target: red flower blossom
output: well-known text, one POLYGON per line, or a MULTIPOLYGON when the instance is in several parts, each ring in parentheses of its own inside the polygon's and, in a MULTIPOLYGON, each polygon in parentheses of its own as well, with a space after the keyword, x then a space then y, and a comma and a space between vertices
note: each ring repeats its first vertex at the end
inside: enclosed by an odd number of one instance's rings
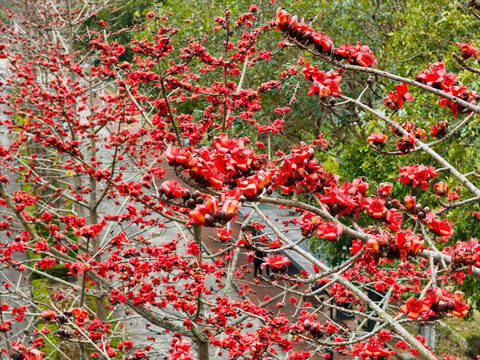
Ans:
POLYGON ((408 92, 408 88, 406 83, 404 83, 395 85, 396 90, 395 92, 391 91, 390 93, 386 95, 384 102, 385 106, 392 110, 396 110, 398 108, 402 108, 403 105, 403 101, 407 100, 408 101, 413 101, 414 99, 412 95, 408 92))
POLYGON ((454 201, 460 199, 460 198, 459 194, 455 191, 451 191, 448 195, 447 197, 447 201, 454 201))
POLYGON ((39 315, 44 318, 44 320, 48 322, 53 321, 56 315, 56 312, 52 310, 45 310, 39 315))
POLYGON ((225 242, 230 241, 232 233, 232 228, 228 229, 225 227, 217 229, 217 236, 220 241, 225 242))
POLYGON ((317 236, 321 238, 325 238, 326 240, 333 241, 337 240, 339 236, 343 233, 343 227, 340 223, 326 222, 322 222, 319 226, 317 232, 317 236))
POLYGON ((449 191, 449 189, 447 183, 443 182, 439 182, 433 186, 436 191, 436 196, 442 197, 446 195, 449 191))
POLYGON ((163 182, 160 187, 162 192, 169 198, 171 199, 180 197, 186 195, 187 191, 177 180, 172 179, 163 182))
POLYGON ((416 128, 414 134, 415 138, 418 139, 422 139, 424 142, 426 139, 426 131, 424 129, 420 128, 416 128))
POLYGON ((393 187, 393 184, 391 183, 385 182, 380 184, 377 190, 377 196, 381 198, 387 198, 389 195, 393 187))
POLYGON ((464 293, 459 291, 454 292, 454 303, 455 307, 453 311, 452 312, 453 315, 460 317, 465 317, 468 313, 469 306, 465 303, 463 299, 464 293))
POLYGON ((85 309, 81 308, 75 308, 71 309, 71 311, 74 315, 75 317, 75 323, 80 327, 82 327, 88 319, 88 313, 85 309))
POLYGON ((373 143, 374 145, 379 147, 382 148, 385 146, 385 142, 387 138, 387 136, 381 133, 373 133, 366 139, 369 141, 373 143))
POLYGON ((414 256, 424 250, 424 241, 420 241, 420 236, 411 234, 411 230, 407 229, 406 231, 401 231, 395 234, 395 239, 392 243, 391 246, 394 251, 397 252, 399 257, 405 262, 407 256, 414 256))
POLYGON ((441 84, 445 81, 446 73, 445 66, 443 62, 437 62, 439 63, 430 64, 428 69, 424 69, 421 74, 417 75, 414 79, 425 84, 429 86, 433 86, 439 88, 441 84))
POLYGON ((266 258, 266 262, 265 262, 261 265, 262 267, 263 268, 268 265, 270 266, 272 271, 275 272, 286 272, 290 263, 290 260, 285 256, 281 254, 271 254, 266 258))
POLYGON ((190 151, 188 149, 171 146, 165 151, 165 157, 167 160, 170 166, 178 166, 186 163, 191 159, 192 155, 190 151))
POLYGON ((334 50, 338 57, 345 59, 347 62, 353 64, 351 65, 357 64, 364 67, 369 67, 378 63, 373 54, 368 46, 364 45, 357 41, 357 46, 353 46, 348 44, 341 45, 340 47, 334 50))
POLYGON ((430 128, 430 136, 436 138, 443 138, 448 132, 448 121, 440 121, 442 122, 437 122, 434 126, 430 128))
POLYGON ((277 31, 280 30, 286 30, 286 29, 288 26, 289 21, 290 17, 287 11, 283 10, 279 7, 276 12, 276 27, 277 31))
POLYGON ((416 202, 416 198, 417 197, 413 196, 406 195, 404 199, 405 205, 407 209, 407 210, 412 212, 415 208, 416 202))
POLYGON ((426 213, 426 217, 424 221, 431 232, 440 236, 445 237, 449 237, 453 235, 454 234, 454 230, 451 224, 448 220, 445 219, 441 220, 432 213, 431 212, 427 214, 426 213))
POLYGON ((397 147, 401 152, 403 154, 415 149, 415 144, 417 141, 414 135, 409 134, 407 135, 403 135, 401 139, 399 139, 396 143, 397 147))
POLYGON ((381 198, 377 198, 376 196, 373 196, 366 199, 365 200, 364 207, 370 215, 371 215, 376 218, 380 218, 383 217, 387 210, 385 207, 385 199, 381 198))
MULTIPOLYGON (((470 103, 474 101, 476 96, 476 91, 468 91, 466 87, 463 84, 459 83, 459 85, 450 87, 451 88, 444 90, 454 96, 459 98, 465 101, 470 103)), ((443 107, 447 107, 451 108, 452 114, 455 119, 458 112, 464 109, 463 107, 459 106, 456 102, 452 102, 451 100, 441 97, 439 103, 439 105, 443 107)))
POLYGON ((438 171, 437 171, 431 166, 425 166, 422 164, 420 165, 411 165, 401 168, 399 168, 400 174, 396 179, 405 184, 415 187, 420 185, 424 191, 425 191, 428 186, 428 181, 432 178, 438 175, 438 171))
POLYGON ((411 297, 400 307, 400 311, 405 314, 409 313, 408 314, 407 317, 411 319, 416 320, 418 319, 420 314, 429 310, 429 306, 421 299, 417 299, 413 297, 411 297))
POLYGON ((408 88, 406 83, 403 82, 402 84, 398 84, 395 86, 397 95, 398 95, 397 104, 399 108, 402 108, 403 102, 405 100, 410 102, 414 100, 413 96, 408 92, 408 88))
POLYGON ((334 45, 331 39, 324 33, 323 33, 318 32, 311 35, 315 48, 320 52, 326 52, 324 53, 330 52, 334 45))
POLYGON ((313 67, 309 62, 307 62, 303 71, 306 80, 313 82, 311 89, 310 87, 309 95, 318 94, 321 99, 325 99, 329 95, 337 97, 341 94, 341 90, 339 84, 342 78, 343 70, 339 69, 337 71, 331 70, 327 72, 321 71, 318 70, 318 66, 313 67))
POLYGON ((457 41, 456 45, 460 47, 462 57, 465 59, 471 58, 472 54, 474 58, 477 59, 478 59, 477 55, 479 51, 476 47, 470 44, 464 43, 458 43, 457 41))

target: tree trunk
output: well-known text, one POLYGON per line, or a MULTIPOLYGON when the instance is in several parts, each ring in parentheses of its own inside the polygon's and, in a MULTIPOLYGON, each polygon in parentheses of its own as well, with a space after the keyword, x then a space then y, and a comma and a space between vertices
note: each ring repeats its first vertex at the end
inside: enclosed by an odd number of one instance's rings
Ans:
POLYGON ((436 337, 435 322, 425 322, 425 324, 419 326, 419 335, 420 335, 426 338, 426 344, 433 350, 435 350, 436 341, 436 337))
POLYGON ((197 348, 198 359, 201 360, 208 360, 209 358, 209 349, 208 342, 200 341, 196 341, 197 345, 198 349, 197 348))

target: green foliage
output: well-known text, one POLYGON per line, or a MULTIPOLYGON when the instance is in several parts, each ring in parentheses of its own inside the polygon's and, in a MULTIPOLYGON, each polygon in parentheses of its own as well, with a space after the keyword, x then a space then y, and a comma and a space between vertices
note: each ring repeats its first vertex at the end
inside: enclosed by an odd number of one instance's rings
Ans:
MULTIPOLYGON (((44 338, 47 338, 44 342, 45 346, 41 350, 48 354, 52 354, 52 359, 60 359, 63 357, 55 349, 52 345, 59 346, 60 342, 57 336, 55 335, 57 328, 56 324, 47 324, 46 322, 39 320, 36 324, 37 330, 48 329, 48 333, 44 333, 44 338)), ((48 280, 44 279, 32 279, 32 285, 33 299, 40 304, 42 303, 47 304, 50 302, 50 296, 52 292, 52 288, 51 288, 48 280)), ((48 307, 39 305, 41 309, 48 309, 48 307)))

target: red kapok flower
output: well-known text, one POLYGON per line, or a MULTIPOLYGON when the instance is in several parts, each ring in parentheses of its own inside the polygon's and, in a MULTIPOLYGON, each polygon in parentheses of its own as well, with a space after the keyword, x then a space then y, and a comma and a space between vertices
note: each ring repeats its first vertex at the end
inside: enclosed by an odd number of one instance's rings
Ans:
POLYGON ((398 95, 394 92, 392 91, 386 95, 384 101, 384 105, 391 110, 393 110, 397 109, 398 97, 398 95))
POLYGON ((415 209, 416 201, 416 197, 414 196, 406 195, 404 199, 405 205, 408 211, 412 211, 415 209))
POLYGON ((387 136, 381 133, 373 133, 366 139, 371 142, 376 146, 383 148, 385 146, 385 142, 387 138, 387 136))
POLYGON ((395 86, 397 94, 398 94, 397 104, 399 108, 402 108, 403 102, 405 100, 410 102, 414 100, 413 96, 408 92, 408 89, 407 84, 403 82, 402 84, 398 84, 395 86))
POLYGON ((170 166, 176 166, 187 163, 191 158, 192 156, 191 152, 188 149, 171 146, 165 151, 165 157, 167 160, 170 166))
POLYGON ((365 199, 365 204, 363 205, 369 214, 376 218, 381 218, 385 214, 387 210, 385 206, 385 199, 381 198, 377 198, 375 195, 371 197, 365 199))
POLYGON ((463 317, 467 315, 468 313, 469 306, 465 303, 463 299, 464 293, 457 290, 454 294, 454 301, 455 307, 453 311, 452 310, 452 314, 459 317, 463 317))
POLYGON ((172 179, 165 181, 161 184, 161 189, 166 196, 171 199, 180 197, 186 194, 187 190, 176 180, 172 179))
POLYGON ((385 198, 388 197, 393 187, 393 184, 391 183, 385 182, 380 184, 377 190, 377 196, 381 198, 385 198))
POLYGON ((273 272, 286 272, 290 263, 290 260, 285 256, 281 254, 272 254, 267 257, 265 262, 261 265, 263 269, 266 265, 270 266, 273 272))
POLYGON ((218 239, 224 242, 230 241, 232 233, 232 228, 228 229, 225 227, 217 229, 217 235, 218 239))
POLYGON ((459 194, 455 191, 451 191, 448 195, 447 197, 447 201, 452 201, 460 199, 460 198, 459 194))
POLYGON ((479 51, 476 47, 470 44, 464 43, 458 43, 457 41, 456 45, 460 47, 462 57, 465 59, 471 58, 472 54, 474 58, 478 60, 477 55, 479 51))
POLYGON ((448 132, 448 121, 440 121, 442 122, 437 122, 434 126, 430 128, 430 136, 436 138, 443 138, 448 132))
POLYGON ((446 195, 447 194, 449 190, 448 185, 444 182, 439 182, 433 186, 436 191, 436 196, 442 197, 446 195))
POLYGON ((88 313, 85 309, 81 308, 74 308, 70 310, 74 314, 75 318, 75 322, 79 327, 83 326, 88 319, 88 313))
POLYGON ((411 165, 401 168, 399 168, 400 174, 396 179, 405 184, 415 187, 420 185, 424 191, 425 191, 428 186, 428 181, 432 178, 438 175, 438 171, 437 171, 431 166, 426 166, 421 164, 419 165, 411 165))
POLYGON ((317 232, 317 236, 325 238, 326 240, 333 241, 337 240, 339 236, 343 233, 343 227, 340 223, 328 222, 324 222, 319 225, 317 232))
POLYGON ((56 316, 56 312, 52 310, 45 310, 39 315, 45 319, 45 321, 49 322, 53 320, 54 320, 55 316, 56 316))
POLYGON ((427 306, 422 299, 417 299, 413 297, 411 297, 400 307, 400 311, 405 314, 409 313, 408 314, 407 317, 414 320, 417 320, 420 314, 429 310, 428 304, 427 306))

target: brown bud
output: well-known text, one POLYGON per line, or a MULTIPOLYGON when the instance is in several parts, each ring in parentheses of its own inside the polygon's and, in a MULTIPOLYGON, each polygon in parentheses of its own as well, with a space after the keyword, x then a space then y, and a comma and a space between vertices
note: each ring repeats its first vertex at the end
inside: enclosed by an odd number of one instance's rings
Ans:
POLYGON ((216 220, 222 222, 226 220, 226 215, 225 211, 221 210, 218 210, 215 215, 216 220))
POLYGON ((196 203, 194 199, 192 198, 187 201, 186 202, 186 206, 191 209, 194 209, 196 207, 196 203))
POLYGON ((191 196, 189 189, 188 191, 187 189, 185 195, 182 196, 182 199, 185 201, 189 200, 191 196))
POLYGON ((416 204, 415 207, 415 213, 417 213, 423 210, 422 206, 420 204, 416 204))
POLYGON ((206 213, 204 222, 205 226, 212 227, 214 226, 215 222, 215 220, 213 216, 209 214, 207 214, 206 213))
POLYGON ((12 350, 10 353, 11 360, 21 360, 23 359, 23 355, 18 351, 16 350, 12 350))

